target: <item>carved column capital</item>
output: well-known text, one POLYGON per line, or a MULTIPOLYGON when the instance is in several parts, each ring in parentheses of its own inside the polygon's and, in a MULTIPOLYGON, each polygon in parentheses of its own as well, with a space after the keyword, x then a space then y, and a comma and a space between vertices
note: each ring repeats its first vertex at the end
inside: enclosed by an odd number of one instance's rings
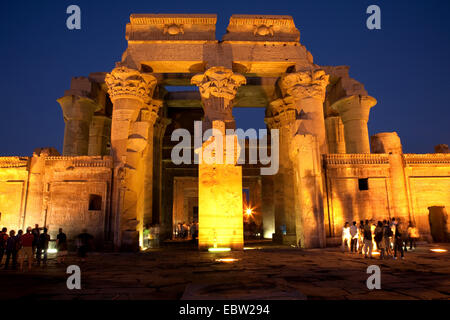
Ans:
POLYGON ((201 94, 203 107, 205 115, 205 121, 210 124, 215 120, 227 121, 234 124, 232 113, 232 103, 235 98, 239 86, 246 84, 246 80, 244 76, 235 73, 230 69, 223 67, 210 67, 205 73, 196 75, 191 79, 191 83, 198 86, 201 94))
POLYGON ((353 120, 362 120, 367 122, 369 118, 370 107, 371 108, 376 105, 377 101, 376 99, 370 96, 354 95, 347 97, 343 98, 335 102, 331 107, 331 109, 337 111, 342 119, 343 123, 353 120))
POLYGON ((101 110, 101 107, 98 103, 91 99, 87 97, 72 95, 67 95, 56 100, 61 106, 63 113, 64 121, 73 120, 85 121, 90 122, 95 111, 101 110))
POLYGON ((370 153, 369 137, 367 124, 369 117, 370 110, 377 102, 375 98, 369 96, 357 95, 354 95, 340 99, 330 107, 334 110, 338 111, 344 125, 344 130, 346 149, 346 153, 370 153))
POLYGON ((284 100, 288 103, 292 103, 296 101, 308 98, 312 98, 324 101, 326 88, 329 82, 329 75, 326 74, 324 70, 318 70, 290 73, 283 75, 280 80, 280 86, 284 100))
POLYGON ((148 103, 152 97, 157 83, 157 79, 153 75, 139 72, 138 70, 128 68, 123 66, 121 67, 117 67, 105 76, 105 82, 108 87, 108 92, 112 101, 121 98, 133 98, 141 100, 144 103, 148 103))
POLYGON ((139 120, 149 122, 150 126, 154 126, 156 121, 158 118, 158 114, 160 109, 163 104, 162 100, 153 99, 144 105, 145 109, 141 110, 141 119, 139 120))
POLYGON ((211 97, 223 98, 230 101, 234 99, 236 95, 238 87, 246 84, 246 78, 239 74, 235 73, 230 69, 223 67, 211 67, 202 74, 197 74, 191 79, 191 83, 197 85, 199 88, 202 99, 208 99, 211 97))

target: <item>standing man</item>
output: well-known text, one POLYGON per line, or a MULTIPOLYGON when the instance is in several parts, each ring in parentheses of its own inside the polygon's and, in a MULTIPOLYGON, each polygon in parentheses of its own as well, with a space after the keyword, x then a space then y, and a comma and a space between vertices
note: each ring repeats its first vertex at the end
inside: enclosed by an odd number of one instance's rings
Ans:
POLYGON ((7 232, 7 228, 3 228, 0 234, 0 265, 1 265, 3 257, 3 256, 5 252, 8 236, 7 232))
POLYGON ((93 236, 89 234, 88 234, 86 229, 83 229, 83 232, 77 236, 78 255, 82 263, 86 261, 87 254, 90 249, 91 249, 93 240, 93 236))
POLYGON ((394 239, 394 259, 397 259, 397 251, 399 250, 401 254, 401 258, 403 261, 404 257, 403 240, 403 236, 401 232, 401 228, 397 225, 395 230, 394 239))
POLYGON ((32 248, 33 254, 35 254, 37 260, 37 249, 39 241, 40 231, 41 229, 38 224, 35 224, 35 228, 33 229, 32 230, 32 234, 34 237, 33 245, 32 248))
POLYGON ((68 252, 67 243, 67 238, 65 233, 63 233, 63 229, 59 227, 59 232, 57 236, 56 244, 57 250, 57 263, 64 263, 66 257, 68 252))
POLYGON ((357 250, 358 232, 358 229, 355 221, 354 220, 350 228, 351 244, 351 250, 352 254, 354 251, 356 254, 357 250))
POLYGON ((16 242, 15 231, 11 230, 8 238, 6 244, 6 258, 4 270, 8 269, 9 263, 11 257, 12 255, 12 262, 13 270, 14 268, 15 270, 17 261, 16 256, 17 251, 16 250, 16 242))
POLYGON ((369 253, 369 257, 372 258, 373 242, 372 236, 371 225, 369 224, 369 220, 365 220, 364 231, 363 229, 364 243, 364 257, 367 258, 369 253))
POLYGON ((37 257, 37 264, 40 265, 42 253, 44 254, 43 264, 46 265, 47 263, 47 255, 50 238, 50 237, 47 232, 47 228, 43 228, 43 233, 39 235, 39 239, 38 241, 36 257, 37 257))
POLYGON ((34 234, 33 236, 31 227, 28 227, 27 230, 26 234, 22 235, 20 239, 22 244, 22 248, 20 251, 20 270, 23 271, 23 263, 26 256, 28 260, 28 270, 31 271, 33 260, 34 253, 33 252, 34 234))

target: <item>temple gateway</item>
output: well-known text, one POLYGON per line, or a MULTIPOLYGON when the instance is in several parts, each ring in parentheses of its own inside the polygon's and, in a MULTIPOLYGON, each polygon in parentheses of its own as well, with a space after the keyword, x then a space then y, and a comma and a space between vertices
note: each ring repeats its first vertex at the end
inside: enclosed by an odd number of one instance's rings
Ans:
MULTIPOLYGON (((64 114, 65 128, 62 156, 53 148, 37 148, 32 157, 0 157, 0 225, 16 230, 37 224, 47 226, 53 239, 61 226, 72 239, 84 229, 93 234, 99 247, 136 251, 143 246, 143 230, 148 224, 158 225, 160 241, 169 241, 175 238, 177 224, 199 221, 199 249, 220 248, 242 249, 246 237, 258 237, 305 248, 325 247, 339 241, 343 223, 368 219, 380 220, 395 217, 406 223, 412 222, 419 228, 422 239, 436 240, 449 229, 446 211, 450 206, 450 156, 447 145, 438 145, 434 154, 404 154, 399 136, 394 132, 378 133, 369 139, 368 128, 369 112, 378 103, 357 80, 350 78, 348 66, 321 66, 314 63, 312 54, 300 43, 300 33, 290 16, 233 15, 222 41, 216 40, 216 15, 133 14, 126 28, 127 49, 113 70, 72 78, 71 86, 58 101, 64 114), (265 122, 269 129, 278 129, 279 171, 274 175, 261 175, 261 163, 222 163, 217 155, 230 156, 227 152, 216 152, 212 163, 175 164, 170 157, 177 141, 172 141, 173 130, 184 129, 194 135, 194 121, 201 121, 203 130, 213 129, 226 134, 226 129, 235 128, 233 108, 266 108, 265 122), (245 231, 244 219, 253 226, 253 233, 245 231)), ((248 138, 242 151, 248 153, 253 146, 248 138)), ((202 152, 212 140, 207 141, 194 152, 202 152)))

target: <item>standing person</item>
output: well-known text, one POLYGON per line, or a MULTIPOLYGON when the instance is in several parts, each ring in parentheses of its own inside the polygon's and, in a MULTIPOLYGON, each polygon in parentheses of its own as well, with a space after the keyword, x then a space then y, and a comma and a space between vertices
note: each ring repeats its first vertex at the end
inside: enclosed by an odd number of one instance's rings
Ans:
POLYGON ((404 253, 405 252, 407 252, 407 248, 408 236, 407 228, 405 224, 400 221, 400 219, 398 219, 397 224, 397 228, 399 229, 401 234, 401 239, 404 253))
POLYGON ((195 220, 192 225, 190 230, 191 234, 192 241, 195 242, 198 236, 198 226, 195 220))
POLYGON ((364 222, 362 219, 358 228, 358 253, 362 254, 363 253, 364 241, 364 222))
POLYGON ((356 226, 356 221, 353 221, 352 225, 350 227, 351 245, 351 252, 357 252, 358 231, 357 224, 356 226))
POLYGON ((367 258, 369 253, 369 257, 372 258, 373 243, 371 227, 369 220, 365 220, 364 228, 363 232, 364 240, 364 250, 363 248, 364 253, 364 257, 367 258))
POLYGON ((42 256, 42 254, 44 255, 43 264, 46 265, 47 263, 47 255, 50 238, 50 237, 47 232, 47 228, 43 228, 43 233, 39 235, 39 239, 38 240, 36 256, 37 258, 37 264, 40 265, 42 256))
POLYGON ((380 221, 379 220, 375 229, 375 239, 376 245, 380 252, 380 259, 383 259, 384 257, 385 249, 384 247, 385 243, 383 238, 384 234, 384 232, 383 223, 380 221))
POLYGON ((377 250, 377 245, 375 239, 375 232, 376 226, 373 219, 369 222, 371 222, 370 227, 371 232, 372 236, 372 246, 373 250, 377 250))
POLYGON ((346 251, 346 247, 348 252, 349 250, 350 252, 350 243, 351 239, 349 223, 347 222, 346 222, 342 230, 342 251, 346 251))
POLYGON ((396 217, 392 218, 390 222, 390 226, 393 236, 391 238, 391 243, 390 245, 393 250, 395 247, 395 237, 397 222, 396 223, 395 218, 396 217))
POLYGON ((384 245, 383 245, 385 253, 385 257, 393 256, 392 251, 390 246, 391 244, 391 239, 393 236, 393 234, 388 221, 384 220, 383 221, 383 228, 384 230, 383 235, 383 239, 384 245))
POLYGON ((150 244, 151 240, 151 235, 152 227, 154 226, 146 224, 143 231, 143 246, 144 248, 148 248, 152 246, 150 244))
POLYGON ((22 245, 21 238, 23 234, 23 230, 19 230, 15 238, 16 238, 16 256, 18 260, 20 257, 20 252, 22 248, 22 245))
POLYGON ((2 262, 6 247, 8 236, 7 232, 7 228, 2 228, 2 230, 0 234, 0 264, 1 266, 2 262))
POLYGON ((14 230, 11 230, 8 237, 6 245, 6 258, 4 270, 8 269, 9 263, 11 257, 12 255, 12 266, 14 270, 16 268, 17 260, 16 239, 14 230))
POLYGON ((34 236, 33 247, 32 245, 33 254, 35 254, 37 260, 37 250, 39 241, 40 231, 41 229, 38 224, 35 224, 35 228, 33 229, 32 230, 32 235, 34 236))
POLYGON ((64 263, 68 252, 67 239, 65 232, 64 234, 62 228, 59 228, 59 232, 57 236, 56 244, 57 250, 57 263, 64 263))
POLYGON ((401 259, 404 259, 404 255, 403 244, 402 234, 400 229, 398 225, 397 224, 396 229, 394 236, 394 259, 397 259, 397 251, 399 250, 401 254, 401 259))
POLYGON ((86 261, 88 251, 89 251, 92 245, 93 237, 92 235, 88 234, 86 229, 83 229, 82 233, 77 236, 78 255, 81 261, 84 262, 86 261))
POLYGON ((415 250, 416 248, 416 242, 419 237, 419 232, 417 228, 411 221, 409 224, 409 226, 407 231, 408 235, 408 240, 410 244, 410 250, 415 250))
POLYGON ((159 224, 154 224, 153 227, 153 236, 154 248, 159 248, 160 230, 159 224))
POLYGON ((33 236, 31 227, 28 227, 25 234, 21 236, 20 240, 22 245, 22 247, 20 251, 20 258, 19 256, 20 264, 20 270, 23 271, 23 263, 26 256, 28 260, 28 270, 30 271, 32 267, 33 260, 34 254, 33 250, 34 234, 33 236))

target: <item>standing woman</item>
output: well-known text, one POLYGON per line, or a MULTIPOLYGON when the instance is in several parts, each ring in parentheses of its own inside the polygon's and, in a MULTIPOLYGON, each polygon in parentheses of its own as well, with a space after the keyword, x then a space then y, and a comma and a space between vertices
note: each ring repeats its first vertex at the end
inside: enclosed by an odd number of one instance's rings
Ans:
POLYGON ((346 251, 345 248, 346 247, 347 247, 347 251, 350 251, 351 237, 352 239, 350 232, 350 227, 348 222, 346 222, 343 228, 342 233, 342 251, 346 251))

